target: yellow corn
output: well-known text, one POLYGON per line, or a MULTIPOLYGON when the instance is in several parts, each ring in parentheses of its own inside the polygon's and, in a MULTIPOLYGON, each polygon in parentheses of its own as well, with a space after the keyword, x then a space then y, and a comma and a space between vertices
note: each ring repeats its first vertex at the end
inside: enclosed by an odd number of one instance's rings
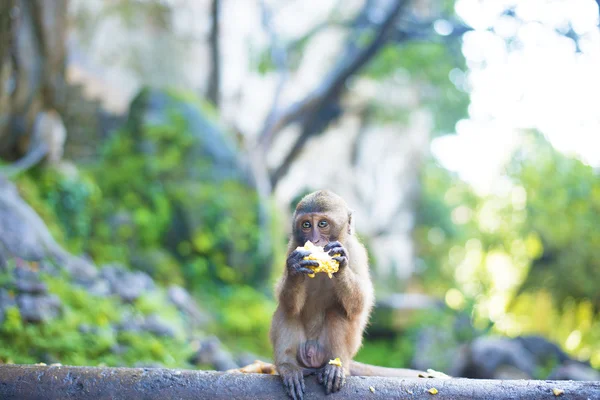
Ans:
MULTIPOLYGON (((307 241, 303 247, 298 247, 297 250, 307 250, 312 251, 310 255, 304 258, 304 260, 313 260, 319 263, 319 267, 308 267, 314 272, 307 275, 311 278, 314 278, 316 273, 325 272, 327 273, 330 279, 332 278, 334 273, 338 272, 339 268, 339 263, 335 260, 333 260, 331 256, 323 250, 323 247, 319 246, 315 246, 311 241, 307 241)), ((337 257, 341 254, 334 254, 333 257, 337 257)))

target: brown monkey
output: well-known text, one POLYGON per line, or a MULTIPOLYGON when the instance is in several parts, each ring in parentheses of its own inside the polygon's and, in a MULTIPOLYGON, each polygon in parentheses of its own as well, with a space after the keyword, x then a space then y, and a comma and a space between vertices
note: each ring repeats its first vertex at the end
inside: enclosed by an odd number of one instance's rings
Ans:
POLYGON ((373 288, 369 273, 367 251, 353 234, 351 221, 352 215, 345 201, 337 195, 328 191, 318 191, 305 196, 297 205, 293 218, 292 234, 288 247, 286 268, 276 290, 279 303, 272 320, 270 336, 274 349, 275 366, 289 395, 294 399, 302 399, 304 390, 304 376, 313 373, 317 374, 318 381, 324 385, 327 393, 338 391, 344 385, 346 375, 366 375, 417 377, 420 371, 375 367, 350 361, 361 345, 362 337, 374 300, 373 288), (338 254, 339 270, 331 279, 325 274, 318 274, 312 279, 306 275, 313 272, 309 267, 318 265, 317 261, 303 260, 311 251, 295 250, 309 240, 322 247, 332 256, 338 254), (343 366, 329 364, 330 360, 339 357, 343 366))

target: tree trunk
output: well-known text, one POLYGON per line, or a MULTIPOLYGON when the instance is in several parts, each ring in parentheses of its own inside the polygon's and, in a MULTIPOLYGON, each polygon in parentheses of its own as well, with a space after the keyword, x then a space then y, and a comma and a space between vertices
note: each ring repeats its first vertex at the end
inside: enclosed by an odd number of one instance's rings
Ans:
POLYGON ((61 114, 64 108, 67 16, 68 5, 66 0, 2 0, 0 6, 0 82, 5 89, 0 91, 0 158, 7 160, 14 160, 23 156, 29 148, 34 122, 41 111, 55 110, 61 114))

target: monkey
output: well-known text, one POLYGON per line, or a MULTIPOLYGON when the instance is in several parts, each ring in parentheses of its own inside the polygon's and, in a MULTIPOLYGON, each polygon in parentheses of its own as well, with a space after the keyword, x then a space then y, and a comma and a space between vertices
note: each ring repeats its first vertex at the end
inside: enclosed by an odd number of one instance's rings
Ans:
POLYGON ((67 134, 65 126, 59 113, 52 109, 41 112, 37 114, 27 152, 24 156, 9 166, 0 169, 0 174, 11 177, 27 170, 37 164, 45 158, 49 164, 55 164, 59 163, 62 157, 67 134))
POLYGON ((292 217, 292 233, 288 245, 286 267, 276 287, 277 307, 273 315, 270 332, 270 339, 273 346, 275 367, 289 396, 296 400, 301 400, 305 391, 304 376, 316 373, 318 382, 323 385, 327 394, 339 391, 345 383, 346 376, 355 375, 417 377, 424 372, 414 370, 377 367, 352 361, 362 343, 362 337, 374 304, 374 290, 370 276, 367 251, 352 231, 352 212, 341 197, 331 191, 321 190, 307 195, 298 204, 292 217), (325 274, 318 274, 313 278, 306 276, 314 272, 309 268, 318 266, 318 262, 304 259, 311 251, 296 248, 304 245, 308 240, 324 249, 339 265, 339 269, 331 279, 325 274), (332 359, 341 359, 341 366, 328 363, 332 359))

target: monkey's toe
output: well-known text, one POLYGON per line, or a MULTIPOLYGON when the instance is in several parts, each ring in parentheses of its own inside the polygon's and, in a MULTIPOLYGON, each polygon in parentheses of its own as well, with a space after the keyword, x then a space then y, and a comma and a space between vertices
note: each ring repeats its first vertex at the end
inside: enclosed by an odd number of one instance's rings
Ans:
POLYGON ((286 389, 288 395, 294 400, 303 400, 303 394, 305 390, 304 378, 301 371, 296 371, 288 373, 283 376, 283 382, 286 389))
POLYGON ((343 368, 335 365, 326 365, 319 373, 317 376, 318 381, 324 386, 327 394, 339 391, 345 383, 345 372, 343 368))

